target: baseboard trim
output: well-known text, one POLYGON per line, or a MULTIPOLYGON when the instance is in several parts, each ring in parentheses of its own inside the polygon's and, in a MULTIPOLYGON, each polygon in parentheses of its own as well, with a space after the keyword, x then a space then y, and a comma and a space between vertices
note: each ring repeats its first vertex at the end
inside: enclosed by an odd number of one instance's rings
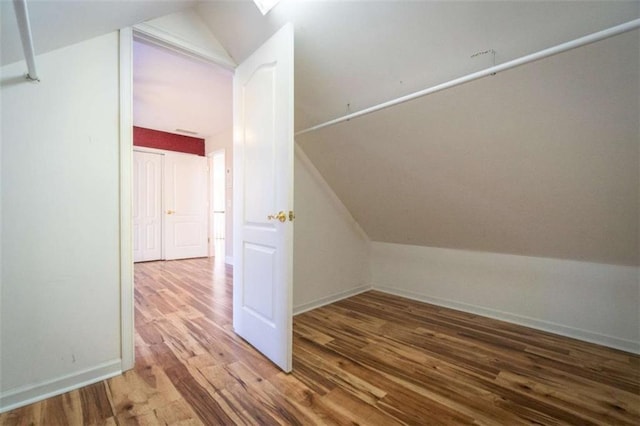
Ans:
POLYGON ((232 265, 233 265, 233 256, 226 256, 225 259, 225 264, 232 265))
POLYGON ((309 302, 293 308, 293 316, 339 301, 370 290, 372 289, 372 285, 367 284, 345 291, 338 293, 309 302))
POLYGON ((122 363, 121 359, 116 359, 82 371, 37 384, 28 386, 23 386, 6 392, 0 395, 0 413, 24 406, 86 386, 121 374, 121 369, 122 363))
POLYGON ((636 354, 640 354, 640 342, 632 341, 598 333, 537 319, 501 311, 470 304, 448 300, 408 291, 382 286, 375 286, 371 289, 378 291, 422 302, 466 312, 475 314, 548 332, 563 336, 593 343, 636 354))

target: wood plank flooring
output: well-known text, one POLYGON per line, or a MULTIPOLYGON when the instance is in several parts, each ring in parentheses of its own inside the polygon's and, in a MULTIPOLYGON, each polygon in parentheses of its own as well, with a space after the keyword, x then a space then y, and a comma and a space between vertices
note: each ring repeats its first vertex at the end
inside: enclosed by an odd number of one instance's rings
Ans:
POLYGON ((420 303, 372 291, 297 316, 294 321, 294 373, 283 374, 231 331, 232 270, 208 258, 179 261, 136 264, 135 268, 136 368, 124 375, 0 415, 1 425, 187 425, 276 424, 447 425, 470 424, 505 425, 535 424, 550 425, 640 425, 640 357, 631 354, 469 314, 420 303))

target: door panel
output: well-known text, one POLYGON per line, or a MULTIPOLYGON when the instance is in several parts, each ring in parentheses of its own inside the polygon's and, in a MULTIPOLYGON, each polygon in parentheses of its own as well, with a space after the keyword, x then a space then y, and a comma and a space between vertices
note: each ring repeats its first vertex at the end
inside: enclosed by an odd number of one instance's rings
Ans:
POLYGON ((166 153, 165 158, 165 171, 164 175, 165 189, 165 223, 166 227, 165 238, 165 260, 200 257, 206 257, 208 253, 207 242, 207 179, 206 158, 193 155, 166 153))
POLYGON ((162 255, 162 221, 161 217, 162 169, 162 156, 157 154, 134 151, 133 170, 133 242, 134 262, 160 260, 162 255))
POLYGON ((293 223, 289 221, 268 220, 268 216, 293 209, 293 26, 287 24, 237 68, 234 80, 234 211, 234 300, 233 321, 235 331, 286 372, 291 371, 292 319, 292 287, 293 223))

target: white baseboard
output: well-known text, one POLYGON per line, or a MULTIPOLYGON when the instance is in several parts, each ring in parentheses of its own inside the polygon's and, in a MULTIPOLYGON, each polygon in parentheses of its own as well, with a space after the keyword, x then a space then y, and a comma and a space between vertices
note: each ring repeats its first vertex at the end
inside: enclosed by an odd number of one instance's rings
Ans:
POLYGON ((601 345, 637 354, 640 354, 640 344, 633 341, 587 331, 537 319, 483 307, 425 295, 403 290, 396 289, 382 286, 373 286, 374 290, 422 302, 475 314, 540 330, 601 345))
POLYGON ((86 386, 121 374, 121 360, 117 359, 102 364, 92 368, 37 384, 22 387, 10 390, 0 395, 0 413, 4 412, 30 404, 86 386))
POLYGON ((226 256, 225 259, 225 264, 232 265, 233 265, 233 256, 226 256))
POLYGON ((318 299, 311 302, 300 305, 293 308, 293 316, 303 313, 338 301, 371 290, 372 288, 370 284, 367 284, 342 292, 318 299))

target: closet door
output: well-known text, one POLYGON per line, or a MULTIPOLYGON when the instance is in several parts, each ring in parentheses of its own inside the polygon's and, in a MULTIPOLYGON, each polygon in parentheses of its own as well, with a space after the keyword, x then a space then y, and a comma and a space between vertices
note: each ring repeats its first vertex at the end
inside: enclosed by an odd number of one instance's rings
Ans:
POLYGON ((207 216, 208 205, 207 192, 207 162, 206 157, 186 154, 172 153, 166 153, 165 158, 164 178, 165 214, 165 260, 201 257, 206 257, 208 253, 207 239, 208 235, 207 216))
POLYGON ((134 262, 158 260, 162 258, 162 201, 161 197, 162 191, 162 155, 150 153, 134 151, 133 157, 133 244, 134 262))

